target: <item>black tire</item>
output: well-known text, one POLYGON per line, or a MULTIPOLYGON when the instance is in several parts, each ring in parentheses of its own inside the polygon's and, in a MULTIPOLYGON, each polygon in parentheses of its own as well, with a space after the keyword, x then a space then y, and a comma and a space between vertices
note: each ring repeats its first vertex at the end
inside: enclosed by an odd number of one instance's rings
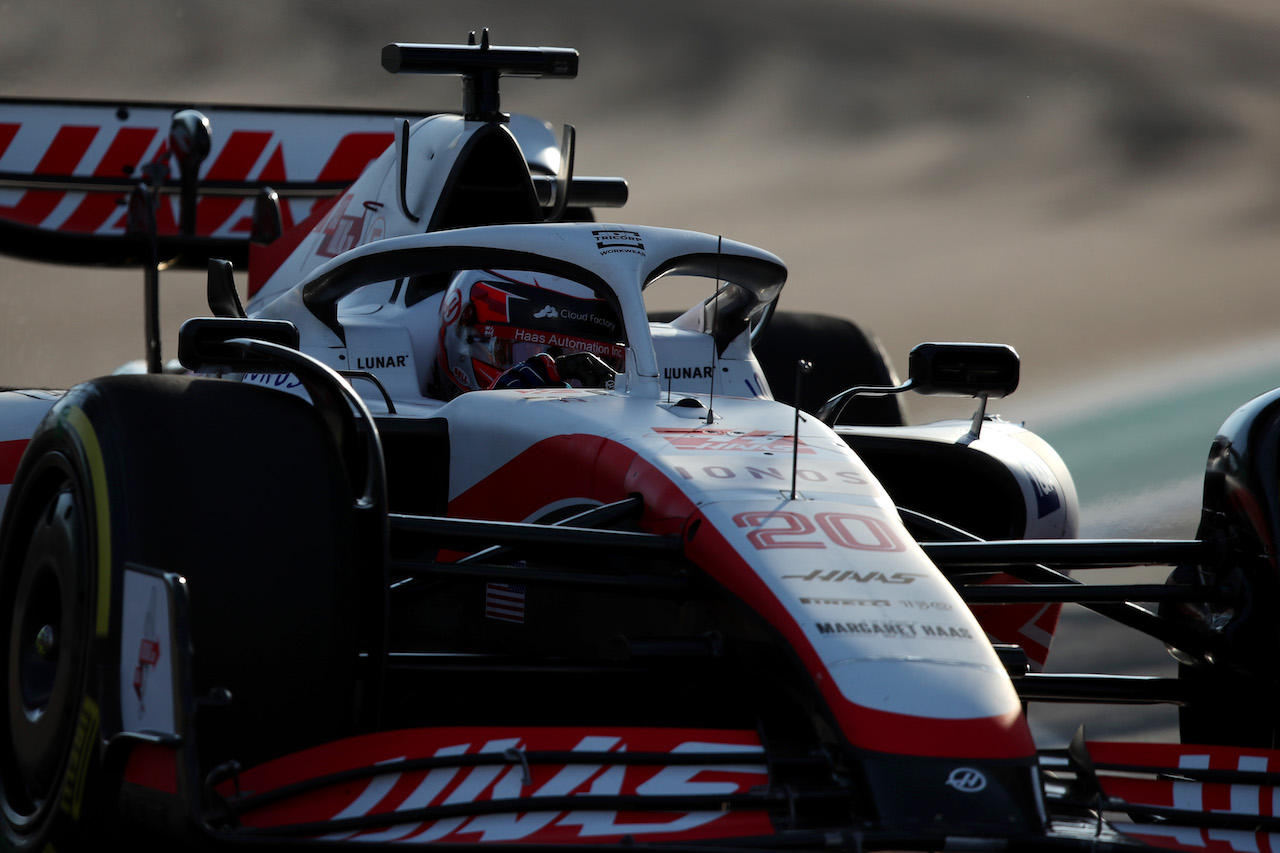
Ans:
POLYGON ((1280 705, 1280 687, 1274 678, 1229 671, 1226 667, 1203 664, 1196 666, 1180 663, 1178 669, 1178 680, 1193 690, 1193 699, 1178 709, 1180 742, 1187 744, 1233 746, 1260 749, 1277 749, 1277 709, 1280 705))
MULTIPOLYGON (((821 314, 777 311, 752 348, 778 401, 798 405, 807 412, 815 412, 829 399, 847 388, 859 385, 898 385, 899 381, 888 357, 877 338, 846 319, 821 314), (802 359, 811 362, 811 372, 803 377, 800 399, 796 399, 795 375, 797 362, 802 359)), ((876 397, 855 397, 844 409, 837 422, 845 424, 899 426, 907 423, 907 412, 901 395, 876 397)))
POLYGON ((94 680, 95 616, 99 596, 110 596, 110 590, 100 590, 90 561, 94 534, 92 513, 74 444, 46 440, 37 447, 38 463, 25 465, 9 496, 0 561, 0 609, 7 626, 0 634, 0 659, 5 665, 4 692, 6 736, 0 743, 0 784, 6 841, 20 849, 34 850, 86 839, 89 828, 100 826, 109 794, 102 785, 100 751, 94 748, 100 725, 100 685, 94 680))
POLYGON ((111 800, 112 784, 101 773, 105 739, 119 723, 119 601, 125 563, 181 574, 187 579, 192 650, 191 678, 197 698, 229 690, 231 703, 198 708, 191 733, 203 771, 232 758, 246 765, 351 732, 358 712, 360 644, 373 628, 359 606, 370 579, 358 539, 352 492, 330 433, 313 407, 282 392, 220 380, 170 376, 118 376, 80 385, 59 402, 37 431, 15 476, 0 540, 0 605, 16 626, 3 636, 9 728, 0 745, 0 792, 8 841, 20 849, 35 849, 92 831, 103 810, 89 808, 111 800), (30 651, 43 622, 26 614, 33 601, 59 599, 36 582, 51 577, 62 592, 59 626, 76 625, 74 654, 69 656, 47 751, 37 756, 20 743, 34 692, 20 680, 38 678, 30 651), (53 804, 82 793, 85 806, 78 819, 53 804), (102 729, 79 722, 101 709, 102 729), (99 557, 106 549, 107 559, 99 577, 99 557))

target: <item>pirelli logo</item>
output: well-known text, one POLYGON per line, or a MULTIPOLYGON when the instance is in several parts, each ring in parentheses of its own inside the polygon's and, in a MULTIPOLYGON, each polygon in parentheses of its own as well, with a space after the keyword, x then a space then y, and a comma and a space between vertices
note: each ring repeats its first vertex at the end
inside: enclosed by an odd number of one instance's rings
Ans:
POLYGON ((63 812, 69 814, 73 820, 79 820, 83 803, 90 763, 92 759, 99 728, 99 709, 95 700, 86 694, 77 722, 70 754, 66 778, 62 787, 60 807, 63 812))

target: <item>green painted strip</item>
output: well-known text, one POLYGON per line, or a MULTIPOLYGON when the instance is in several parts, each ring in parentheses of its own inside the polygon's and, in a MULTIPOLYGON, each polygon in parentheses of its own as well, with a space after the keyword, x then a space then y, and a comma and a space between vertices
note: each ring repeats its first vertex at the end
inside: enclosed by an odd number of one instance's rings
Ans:
POLYGON ((1073 475, 1082 505, 1118 495, 1154 488, 1202 474, 1211 442, 1223 422, 1238 406, 1276 386, 1280 378, 1275 367, 1267 367, 1208 384, 1197 384, 1154 398, 1147 398, 1094 413, 1088 418, 1036 430, 1060 453, 1073 475))

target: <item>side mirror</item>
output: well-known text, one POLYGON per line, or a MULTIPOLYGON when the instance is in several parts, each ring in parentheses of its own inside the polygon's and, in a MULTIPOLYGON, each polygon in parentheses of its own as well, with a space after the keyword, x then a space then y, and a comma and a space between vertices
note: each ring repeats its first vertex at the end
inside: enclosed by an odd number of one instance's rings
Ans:
POLYGON ((247 319, 227 317, 212 318, 191 318, 182 325, 179 335, 179 360, 186 369, 218 368, 239 373, 289 373, 289 367, 276 360, 249 353, 242 348, 228 343, 232 339, 243 338, 262 340, 297 350, 300 342, 299 334, 293 323, 282 320, 247 319))
POLYGON ((922 343, 915 347, 909 355, 909 383, 911 390, 923 395, 936 395, 1002 398, 1014 392, 1019 384, 1020 359, 1013 347, 1003 344, 977 343, 922 343))

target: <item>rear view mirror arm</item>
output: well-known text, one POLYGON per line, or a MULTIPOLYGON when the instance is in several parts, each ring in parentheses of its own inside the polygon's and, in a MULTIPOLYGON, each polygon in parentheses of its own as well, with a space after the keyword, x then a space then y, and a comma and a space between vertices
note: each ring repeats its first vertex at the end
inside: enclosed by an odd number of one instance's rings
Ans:
POLYGON ((876 396, 884 396, 902 393, 915 388, 914 380, 910 379, 898 386, 855 386, 842 391, 831 398, 820 408, 816 414, 821 421, 829 426, 834 426, 844 408, 853 397, 861 395, 876 396))

